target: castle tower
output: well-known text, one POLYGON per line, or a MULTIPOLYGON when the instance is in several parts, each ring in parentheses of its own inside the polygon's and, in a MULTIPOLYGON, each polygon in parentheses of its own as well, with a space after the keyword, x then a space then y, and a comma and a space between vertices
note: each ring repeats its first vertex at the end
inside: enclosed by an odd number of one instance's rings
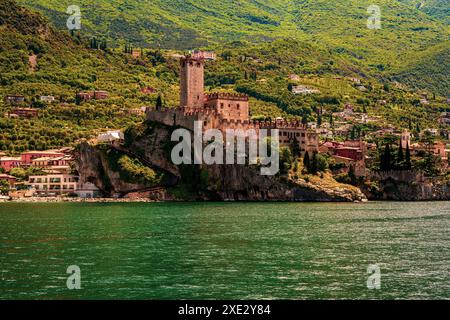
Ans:
POLYGON ((404 130, 401 135, 401 145, 404 150, 405 148, 406 150, 407 146, 411 147, 411 135, 409 131, 408 130, 404 130))
POLYGON ((204 60, 201 58, 193 58, 189 56, 181 59, 180 94, 180 106, 195 109, 199 109, 204 107, 204 60))

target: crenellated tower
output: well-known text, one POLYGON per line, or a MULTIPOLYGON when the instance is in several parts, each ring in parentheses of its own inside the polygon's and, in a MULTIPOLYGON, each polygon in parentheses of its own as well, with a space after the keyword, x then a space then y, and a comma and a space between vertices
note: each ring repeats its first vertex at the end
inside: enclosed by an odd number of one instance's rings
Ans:
POLYGON ((195 58, 188 56, 181 59, 180 92, 180 107, 186 107, 190 109, 202 109, 204 106, 204 58, 195 58))

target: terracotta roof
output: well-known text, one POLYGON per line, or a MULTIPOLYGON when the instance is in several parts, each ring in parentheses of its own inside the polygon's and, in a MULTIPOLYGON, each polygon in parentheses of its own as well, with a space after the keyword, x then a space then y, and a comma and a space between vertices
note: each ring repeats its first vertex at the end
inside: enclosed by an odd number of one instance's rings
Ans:
POLYGON ((21 161, 21 158, 19 157, 2 157, 1 156, 0 161, 21 161))

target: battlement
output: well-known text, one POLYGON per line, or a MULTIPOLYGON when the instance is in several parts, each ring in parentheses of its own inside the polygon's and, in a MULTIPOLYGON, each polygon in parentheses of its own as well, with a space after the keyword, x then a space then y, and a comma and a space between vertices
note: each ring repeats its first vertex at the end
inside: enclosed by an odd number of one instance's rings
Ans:
POLYGON ((237 101, 248 101, 249 99, 247 95, 243 94, 236 93, 218 92, 213 92, 215 93, 206 94, 206 99, 207 101, 211 100, 215 100, 219 99, 237 101))

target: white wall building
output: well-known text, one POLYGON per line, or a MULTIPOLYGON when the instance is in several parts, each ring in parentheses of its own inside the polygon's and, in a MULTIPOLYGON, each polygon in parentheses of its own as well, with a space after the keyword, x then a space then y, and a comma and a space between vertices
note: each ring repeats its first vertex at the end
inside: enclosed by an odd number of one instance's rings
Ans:
POLYGON ((97 138, 97 140, 99 143, 112 142, 119 140, 124 140, 124 135, 122 131, 118 130, 111 130, 113 131, 108 131, 105 133, 100 134, 97 138))

